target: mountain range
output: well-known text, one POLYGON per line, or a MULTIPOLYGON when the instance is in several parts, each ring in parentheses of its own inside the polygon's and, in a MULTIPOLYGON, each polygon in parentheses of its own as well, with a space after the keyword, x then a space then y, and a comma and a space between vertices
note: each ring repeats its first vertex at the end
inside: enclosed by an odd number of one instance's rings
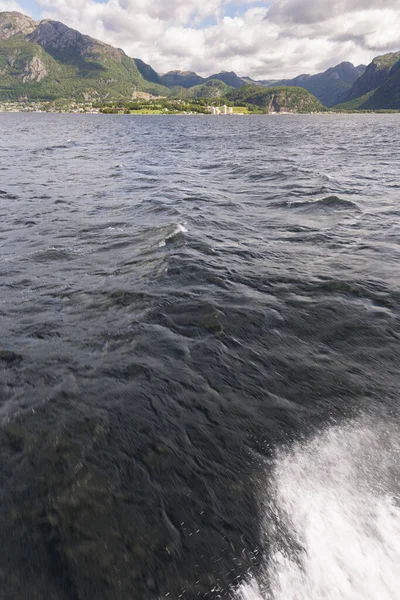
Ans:
POLYGON ((306 89, 316 97, 327 107, 331 107, 346 100, 351 91, 352 87, 366 69, 366 65, 360 65, 356 67, 351 62, 343 62, 329 69, 324 72, 313 75, 301 75, 289 80, 284 80, 279 83, 285 85, 302 87, 306 89))
POLYGON ((368 66, 360 77, 353 85, 347 98, 347 102, 341 106, 345 108, 362 109, 400 109, 400 52, 396 52, 376 57, 368 66))
MULTIPOLYGON (((18 12, 0 12, 0 100, 53 100, 61 98, 88 101, 128 99, 144 93, 156 96, 217 99, 224 96, 235 98, 235 90, 243 89, 239 97, 257 99, 262 103, 282 96, 284 88, 292 87, 305 89, 326 107, 338 106, 344 109, 400 109, 400 52, 389 54, 375 58, 368 66, 363 65, 355 66, 349 62, 344 62, 321 73, 313 75, 303 74, 293 79, 285 79, 277 81, 255 80, 248 77, 239 77, 236 73, 223 71, 204 78, 193 72, 171 71, 162 75, 140 59, 128 57, 125 52, 74 30, 59 22, 50 20, 36 21, 18 12), (274 96, 261 91, 260 88, 280 88, 274 96)), ((290 97, 302 98, 302 106, 321 106, 295 92, 290 97)))

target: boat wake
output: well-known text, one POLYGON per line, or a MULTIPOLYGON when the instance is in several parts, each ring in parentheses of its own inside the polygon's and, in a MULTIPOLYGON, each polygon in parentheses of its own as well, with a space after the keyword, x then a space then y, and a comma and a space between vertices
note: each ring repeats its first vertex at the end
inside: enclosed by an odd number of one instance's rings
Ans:
POLYGON ((298 443, 289 450, 277 456, 271 480, 266 484, 268 493, 261 502, 264 515, 263 529, 269 549, 269 558, 261 573, 251 579, 238 590, 237 597, 241 600, 397 600, 400 596, 400 510, 399 501, 400 479, 400 441, 399 428, 393 424, 364 419, 341 426, 331 427, 307 443, 298 443))

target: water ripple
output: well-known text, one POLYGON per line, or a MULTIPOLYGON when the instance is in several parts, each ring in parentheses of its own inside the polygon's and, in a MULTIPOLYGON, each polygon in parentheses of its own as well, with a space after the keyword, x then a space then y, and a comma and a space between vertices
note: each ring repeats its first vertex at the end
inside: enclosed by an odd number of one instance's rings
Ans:
POLYGON ((349 115, 212 118, 2 114, 0 136, 0 202, 1 286, 0 399, 1 505, 0 596, 16 600, 30 598, 121 600, 233 598, 237 593, 257 598, 322 597, 325 579, 348 600, 361 588, 359 553, 366 542, 369 551, 367 580, 372 590, 379 579, 378 564, 388 580, 382 598, 395 600, 390 534, 372 514, 375 508, 390 526, 397 527, 396 509, 383 500, 382 492, 399 498, 395 463, 379 443, 385 430, 385 449, 393 448, 398 429, 399 350, 400 326, 398 130, 397 115, 349 115), (349 557, 329 523, 313 540, 309 522, 326 514, 338 514, 355 554, 349 557), (347 466, 363 481, 374 485, 364 505, 347 466), (328 538, 335 578, 323 577, 328 565, 321 558, 328 538), (371 413, 380 415, 377 432, 357 426, 371 413), (317 498, 331 497, 330 512, 307 501, 311 489, 317 498), (269 517, 283 535, 274 538, 264 521, 269 517), (360 430, 372 443, 360 453, 360 430), (347 493, 348 509, 341 507, 337 490, 347 493))

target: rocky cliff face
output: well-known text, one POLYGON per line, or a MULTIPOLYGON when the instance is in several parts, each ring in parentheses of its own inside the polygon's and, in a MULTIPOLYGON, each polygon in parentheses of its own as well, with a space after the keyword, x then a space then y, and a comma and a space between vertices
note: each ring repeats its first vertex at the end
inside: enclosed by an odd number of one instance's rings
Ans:
POLYGON ((380 56, 374 59, 368 66, 365 71, 357 81, 353 85, 346 100, 350 100, 361 97, 385 84, 394 72, 395 66, 400 60, 400 52, 396 52, 380 56))
POLYGON ((46 49, 61 51, 65 51, 73 49, 74 51, 82 53, 90 46, 90 38, 70 28, 59 22, 48 20, 41 22, 33 32, 29 36, 30 41, 36 43, 46 49))
POLYGON ((107 57, 120 62, 125 55, 122 50, 117 49, 105 44, 66 26, 60 22, 50 20, 46 20, 41 22, 29 36, 29 40, 39 45, 49 52, 59 55, 63 53, 74 54, 78 56, 90 55, 93 58, 100 60, 107 57))
POLYGON ((315 97, 314 97, 305 90, 303 94, 296 93, 289 89, 283 90, 277 90, 270 93, 270 95, 266 97, 264 102, 260 103, 262 107, 266 108, 269 113, 274 112, 278 113, 282 112, 293 113, 301 113, 318 112, 323 110, 322 106, 315 97))
POLYGON ((44 63, 38 56, 34 56, 31 60, 26 62, 24 68, 24 73, 21 78, 24 83, 35 81, 39 82, 43 80, 46 76, 48 72, 44 63))
POLYGON ((17 12, 4 12, 0 14, 0 40, 6 40, 18 35, 26 36, 32 33, 38 25, 38 23, 29 17, 17 12))

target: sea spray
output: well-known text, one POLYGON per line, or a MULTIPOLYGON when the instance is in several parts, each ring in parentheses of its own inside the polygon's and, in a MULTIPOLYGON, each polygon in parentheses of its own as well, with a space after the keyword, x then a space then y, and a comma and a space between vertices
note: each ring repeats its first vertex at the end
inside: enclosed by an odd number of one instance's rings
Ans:
POLYGON ((397 600, 400 596, 400 513, 399 502, 400 466, 400 439, 398 427, 388 422, 364 419, 330 428, 308 442, 295 444, 291 449, 278 453, 274 469, 263 504, 263 531, 269 543, 269 557, 261 574, 242 585, 238 593, 240 600, 397 600))

